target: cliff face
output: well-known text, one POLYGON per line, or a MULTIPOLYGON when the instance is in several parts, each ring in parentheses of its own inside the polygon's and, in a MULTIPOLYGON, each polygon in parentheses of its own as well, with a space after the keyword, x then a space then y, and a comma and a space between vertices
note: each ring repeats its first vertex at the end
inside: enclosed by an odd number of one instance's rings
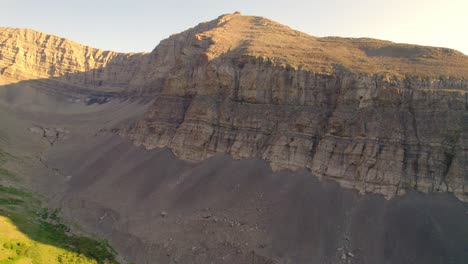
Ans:
POLYGON ((55 77, 62 81, 75 83, 96 89, 110 89, 148 96, 155 101, 142 119, 129 127, 123 126, 118 133, 147 148, 168 147, 181 159, 199 161, 218 153, 227 153, 238 159, 257 158, 269 161, 274 170, 308 168, 312 175, 337 181, 342 185, 365 192, 383 193, 388 198, 412 189, 428 192, 451 192, 464 201, 468 201, 466 186, 468 181, 468 57, 456 51, 447 49, 416 46, 369 39, 317 38, 290 29, 267 19, 234 15, 223 16, 166 39, 150 54, 121 54, 93 49, 38 33, 6 30, 2 33, 3 43, 0 53, 1 75, 19 79, 38 77, 55 77))
POLYGON ((168 147, 180 158, 191 160, 201 160, 220 152, 230 154, 236 158, 260 158, 269 161, 274 169, 290 169, 309 168, 313 175, 334 179, 346 186, 364 191, 383 193, 389 197, 413 188, 424 191, 451 191, 464 200, 466 196, 465 189, 467 173, 467 93, 463 90, 449 90, 438 87, 454 87, 466 84, 459 80, 439 80, 431 82, 407 79, 390 81, 381 76, 371 76, 338 72, 332 75, 289 70, 253 59, 240 68, 234 63, 206 65, 204 69, 194 70, 201 75, 197 81, 189 80, 185 83, 178 78, 173 80, 157 98, 145 117, 125 134, 137 143, 149 148, 168 147), (197 88, 197 92, 180 92, 190 84, 197 88))
POLYGON ((144 54, 126 54, 100 50, 79 44, 66 39, 36 31, 27 29, 0 28, 0 77, 3 83, 8 83, 27 80, 35 80, 40 79, 44 80, 51 79, 71 85, 76 85, 84 88, 100 90, 122 90, 123 87, 127 87, 131 78, 138 70, 144 54))
POLYGON ((382 193, 388 198, 412 188, 426 192, 452 192, 463 200, 467 200, 466 185, 468 181, 467 149, 468 85, 466 68, 459 65, 468 65, 466 56, 452 50, 393 44, 374 40, 320 39, 301 34, 267 20, 232 15, 221 17, 214 29, 200 29, 174 36, 154 50, 159 54, 169 54, 175 50, 168 42, 173 42, 178 49, 160 86, 161 91, 143 119, 121 134, 148 148, 169 147, 181 159, 199 161, 218 153, 227 153, 238 159, 259 158, 269 161, 274 169, 293 169, 308 168, 313 175, 337 181, 344 186, 358 189, 362 192, 382 193), (304 43, 309 44, 309 50, 302 50, 304 43))

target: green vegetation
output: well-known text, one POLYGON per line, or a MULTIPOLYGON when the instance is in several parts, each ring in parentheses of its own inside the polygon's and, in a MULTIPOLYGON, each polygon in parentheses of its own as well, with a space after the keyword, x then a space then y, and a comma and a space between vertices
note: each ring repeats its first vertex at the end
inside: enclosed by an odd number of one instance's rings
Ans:
POLYGON ((79 264, 117 263, 115 257, 116 253, 106 241, 99 241, 89 237, 79 236, 71 233, 69 227, 63 223, 60 217, 60 209, 51 211, 41 207, 39 200, 29 193, 16 186, 17 182, 11 181, 13 174, 4 168, 8 155, 0 150, 0 264, 43 263, 74 263, 79 264))

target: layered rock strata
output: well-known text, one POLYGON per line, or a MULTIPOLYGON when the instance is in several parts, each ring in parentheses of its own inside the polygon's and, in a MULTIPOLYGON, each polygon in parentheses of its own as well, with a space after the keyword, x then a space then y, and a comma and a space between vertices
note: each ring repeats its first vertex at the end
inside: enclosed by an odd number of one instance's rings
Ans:
MULTIPOLYGON (((216 28, 194 34, 193 30, 172 37, 155 49, 154 54, 171 54, 168 42, 173 41, 178 49, 172 68, 160 83, 160 92, 145 117, 129 129, 120 133, 148 148, 169 147, 178 157, 188 160, 199 161, 218 153, 227 153, 238 159, 259 158, 269 161, 274 169, 294 169, 307 168, 318 177, 336 180, 344 186, 367 192, 383 193, 388 198, 412 188, 427 192, 452 192, 466 202, 467 196, 465 187, 468 181, 467 149, 468 107, 468 80, 461 76, 465 70, 460 67, 453 71, 452 66, 466 61, 466 56, 450 50, 379 43, 385 47, 375 48, 371 40, 355 40, 307 38, 294 31, 278 26, 277 37, 293 33, 311 43, 337 41, 332 46, 343 43, 343 48, 353 47, 369 55, 361 57, 372 63, 361 71, 361 63, 346 62, 347 51, 336 62, 331 57, 317 60, 306 65, 284 64, 288 57, 301 51, 284 49, 284 56, 272 57, 280 52, 276 48, 264 49, 262 39, 271 39, 269 28, 263 29, 263 20, 229 16, 223 18, 216 28), (424 59, 436 57, 445 52, 446 60, 439 59, 440 72, 448 72, 435 77, 436 69, 424 59), (245 34, 243 29, 249 32, 261 32, 256 38, 245 34), (242 38, 249 38, 249 43, 231 44, 242 38), (400 70, 412 64, 413 68, 406 74, 400 70), (248 22, 249 27, 232 27, 248 22), (223 37, 231 41, 229 49, 223 37), (418 75, 420 71, 427 71, 426 75, 418 75), (394 65, 385 63, 394 61, 394 65)), ((305 60, 319 58, 312 47, 309 57, 305 51, 301 54, 305 60)), ((292 40, 290 45, 299 45, 292 40)))
POLYGON ((168 147, 181 159, 198 161, 219 153, 227 153, 238 159, 249 158, 260 158, 269 161, 274 169, 290 169, 309 168, 313 175, 336 180, 345 186, 355 188, 361 191, 382 193, 389 197, 409 189, 418 189, 426 192, 449 191, 464 199, 468 173, 467 160, 467 97, 465 81, 445 79, 436 80, 400 79, 387 80, 385 76, 356 74, 343 72, 327 75, 304 71, 296 71, 274 66, 257 59, 251 59, 241 67, 235 63, 209 64, 196 71, 201 73, 199 79, 181 80, 165 87, 143 119, 123 134, 147 148, 168 147), (191 84, 199 88, 195 93, 181 93, 180 87, 191 84), (446 87, 457 87, 452 91, 446 87))
POLYGON ((78 85, 82 87, 104 91, 108 89, 117 90, 127 87, 131 78, 139 69, 139 63, 145 55, 141 53, 127 54, 101 50, 87 46, 59 37, 28 29, 0 28, 0 76, 8 81, 3 80, 3 83, 31 80, 54 80, 63 82, 69 85, 78 85))

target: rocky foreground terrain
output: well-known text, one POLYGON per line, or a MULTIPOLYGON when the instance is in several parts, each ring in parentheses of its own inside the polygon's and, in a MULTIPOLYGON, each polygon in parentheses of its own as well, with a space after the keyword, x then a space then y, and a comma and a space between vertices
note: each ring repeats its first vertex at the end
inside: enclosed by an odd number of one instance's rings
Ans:
POLYGON ((151 53, 124 54, 87 47, 62 38, 27 29, 0 28, 0 107, 3 126, 0 131, 3 147, 22 158, 11 164, 30 188, 44 195, 52 207, 61 207, 65 218, 80 225, 86 231, 107 237, 125 259, 142 263, 467 263, 468 255, 468 154, 468 56, 454 50, 395 43, 373 39, 317 38, 291 29, 268 19, 237 14, 220 17, 163 40, 151 53))

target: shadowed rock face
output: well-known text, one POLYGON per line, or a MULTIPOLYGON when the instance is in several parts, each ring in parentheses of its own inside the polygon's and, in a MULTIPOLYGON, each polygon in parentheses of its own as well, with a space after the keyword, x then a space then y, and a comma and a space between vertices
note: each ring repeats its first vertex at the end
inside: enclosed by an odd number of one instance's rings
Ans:
POLYGON ((45 167, 44 177, 30 177, 37 190, 50 194, 51 202, 63 207, 69 219, 77 220, 89 230, 105 235, 125 254, 140 263, 206 263, 210 261, 232 263, 445 263, 463 263, 466 258, 467 206, 446 193, 451 193, 464 202, 468 201, 468 57, 450 49, 415 46, 368 39, 316 38, 263 18, 234 15, 222 16, 164 40, 150 53, 124 54, 98 50, 32 30, 0 29, 0 104, 25 123, 22 128, 38 140, 46 140, 48 150, 38 158, 45 167), (355 190, 343 190, 339 185, 367 193, 383 194, 358 195, 355 190), (426 196, 413 190, 432 193, 426 196))
MULTIPOLYGON (((466 199, 465 187, 468 173, 466 166, 467 96, 465 90, 450 90, 438 88, 439 84, 398 80, 392 83, 379 76, 364 76, 340 72, 333 75, 323 75, 309 72, 288 70, 270 65, 255 59, 245 64, 242 69, 232 63, 219 65, 208 64, 206 69, 193 71, 203 73, 196 80, 179 78, 172 79, 141 121, 121 134, 148 148, 169 147, 178 157, 189 160, 201 160, 218 153, 227 153, 238 159, 247 158, 259 158, 269 161, 274 169, 288 168, 293 169, 309 168, 314 175, 335 179, 344 185, 366 192, 382 193, 389 197, 409 189, 416 189, 428 192, 441 191, 454 192, 460 199, 466 199), (197 87, 184 93, 178 87, 197 87)), ((457 81, 447 81, 447 87, 462 85, 457 81)))

